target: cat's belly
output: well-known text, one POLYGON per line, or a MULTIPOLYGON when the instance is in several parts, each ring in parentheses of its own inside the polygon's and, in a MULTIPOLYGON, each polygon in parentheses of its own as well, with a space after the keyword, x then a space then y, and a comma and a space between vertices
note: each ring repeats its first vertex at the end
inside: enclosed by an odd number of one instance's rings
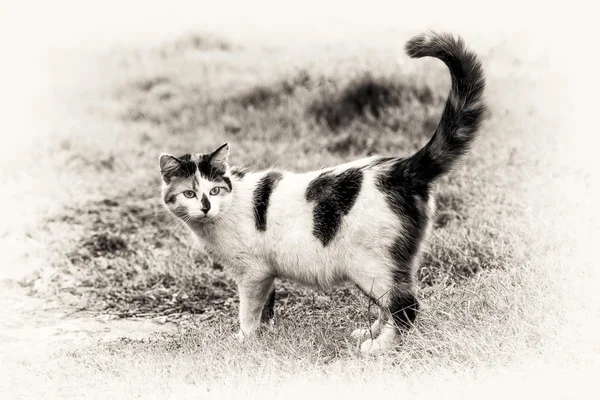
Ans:
POLYGON ((305 285, 326 289, 343 283, 348 280, 350 271, 355 263, 357 254, 365 252, 360 248, 355 247, 351 249, 348 243, 338 242, 328 247, 324 247, 310 236, 306 237, 284 237, 272 245, 266 243, 259 253, 261 257, 272 269, 278 277, 296 281, 305 285))
POLYGON ((275 264, 273 268, 277 277, 286 279, 300 283, 305 285, 322 289, 328 289, 341 284, 348 280, 348 276, 345 265, 339 263, 332 260, 328 263, 324 263, 323 260, 306 258, 299 258, 293 259, 282 257, 275 264))
POLYGON ((257 243, 242 245, 238 242, 229 243, 223 240, 218 243, 206 243, 205 251, 215 260, 226 266, 227 270, 235 276, 242 276, 251 271, 261 270, 276 277, 292 280, 308 286, 327 289, 347 281, 347 269, 351 254, 333 249, 320 249, 317 245, 293 241, 285 239, 276 243, 257 243))

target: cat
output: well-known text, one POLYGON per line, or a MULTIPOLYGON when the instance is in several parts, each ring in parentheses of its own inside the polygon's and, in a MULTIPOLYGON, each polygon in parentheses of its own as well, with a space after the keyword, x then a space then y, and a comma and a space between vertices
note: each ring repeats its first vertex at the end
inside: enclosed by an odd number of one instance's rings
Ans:
POLYGON ((451 88, 439 123, 432 137, 426 145, 410 157, 376 156, 310 172, 298 173, 276 169, 254 172, 228 165, 229 144, 223 144, 211 153, 178 156, 160 155, 160 167, 163 180, 162 194, 165 207, 188 226, 209 255, 229 270, 237 283, 240 301, 239 310, 240 329, 237 335, 242 339, 255 333, 261 322, 272 318, 274 301, 273 282, 277 277, 324 289, 346 282, 353 283, 380 308, 379 317, 370 328, 354 330, 352 337, 363 339, 361 352, 370 353, 394 347, 400 342, 401 332, 413 326, 419 310, 415 280, 422 246, 430 231, 435 210, 435 184, 437 179, 449 171, 469 149, 481 124, 486 108, 483 98, 485 82, 481 63, 475 54, 467 49, 462 39, 446 34, 427 33, 411 38, 404 48, 411 58, 434 57, 446 63, 451 75, 451 88))

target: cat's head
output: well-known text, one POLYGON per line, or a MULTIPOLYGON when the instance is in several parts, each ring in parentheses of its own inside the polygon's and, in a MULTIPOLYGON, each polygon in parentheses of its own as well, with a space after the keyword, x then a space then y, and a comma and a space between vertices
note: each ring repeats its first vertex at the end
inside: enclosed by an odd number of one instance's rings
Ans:
POLYGON ((163 180, 163 200, 166 208, 176 216, 188 223, 202 223, 210 221, 227 211, 231 203, 233 190, 227 160, 229 152, 229 145, 225 143, 213 152, 208 154, 198 154, 192 155, 188 154, 178 157, 167 154, 160 155, 160 167, 163 180))

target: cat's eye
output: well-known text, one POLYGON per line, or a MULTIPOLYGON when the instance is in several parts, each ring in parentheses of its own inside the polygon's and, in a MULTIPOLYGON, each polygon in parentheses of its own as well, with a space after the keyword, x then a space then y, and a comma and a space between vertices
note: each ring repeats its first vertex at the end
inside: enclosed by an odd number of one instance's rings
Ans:
POLYGON ((184 191, 183 194, 186 198, 192 198, 196 197, 196 193, 194 191, 188 190, 186 191, 184 191))
POLYGON ((221 188, 219 187, 213 187, 210 191, 209 193, 211 196, 215 196, 219 194, 221 190, 221 188))

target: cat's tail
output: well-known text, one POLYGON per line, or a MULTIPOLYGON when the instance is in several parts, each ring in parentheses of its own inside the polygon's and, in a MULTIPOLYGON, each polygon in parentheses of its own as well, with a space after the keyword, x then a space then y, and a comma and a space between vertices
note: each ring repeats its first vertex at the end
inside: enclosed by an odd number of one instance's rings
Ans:
POLYGON ((468 151, 475 137, 484 115, 486 107, 483 98, 485 82, 481 63, 475 54, 466 48, 462 39, 446 34, 429 33, 416 36, 408 41, 406 45, 406 53, 413 58, 419 58, 428 56, 437 58, 444 62, 450 70, 451 78, 451 87, 441 119, 430 141, 420 150, 411 157, 405 160, 404 166, 420 180, 430 182, 450 170, 455 162, 468 151))

